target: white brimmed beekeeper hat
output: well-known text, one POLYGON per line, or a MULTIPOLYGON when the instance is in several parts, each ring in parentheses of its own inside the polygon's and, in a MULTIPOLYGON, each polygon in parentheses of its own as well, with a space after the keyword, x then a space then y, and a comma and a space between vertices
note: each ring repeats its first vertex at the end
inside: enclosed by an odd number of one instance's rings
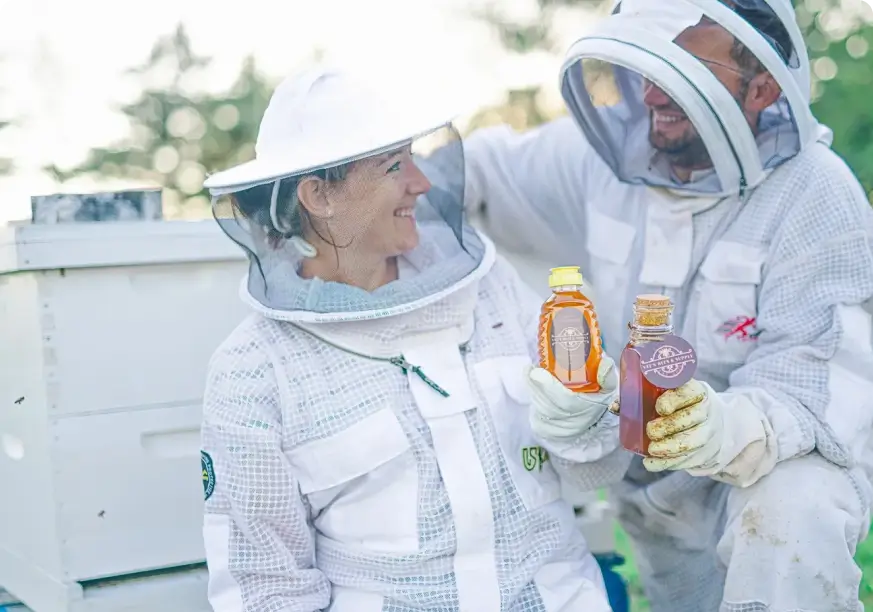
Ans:
POLYGON ((255 148, 255 159, 209 176, 203 185, 214 194, 270 182, 288 176, 357 160, 399 147, 405 143, 434 131, 451 122, 452 115, 443 111, 436 111, 421 102, 405 99, 400 95, 385 94, 342 71, 333 68, 319 67, 283 80, 273 93, 259 127, 255 148))

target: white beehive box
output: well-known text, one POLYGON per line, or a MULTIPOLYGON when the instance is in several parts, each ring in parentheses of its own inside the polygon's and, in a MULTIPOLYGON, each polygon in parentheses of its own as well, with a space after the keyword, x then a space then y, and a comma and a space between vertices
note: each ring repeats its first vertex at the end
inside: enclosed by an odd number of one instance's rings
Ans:
POLYGON ((208 359, 217 346, 248 312, 236 295, 245 266, 242 251, 224 236, 213 220, 193 222, 143 222, 12 226, 0 229, 0 509, 0 585, 37 612, 206 611, 206 605, 201 532, 203 491, 199 478, 199 433, 202 393, 208 359))

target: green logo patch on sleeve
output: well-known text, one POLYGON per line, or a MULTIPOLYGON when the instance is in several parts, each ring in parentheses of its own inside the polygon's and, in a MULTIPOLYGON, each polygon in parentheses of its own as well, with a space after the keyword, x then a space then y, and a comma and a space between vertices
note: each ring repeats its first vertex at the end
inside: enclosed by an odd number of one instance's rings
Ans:
POLYGON ((527 471, 533 471, 535 470, 542 471, 544 464, 549 461, 549 456, 547 451, 543 448, 539 446, 534 446, 530 447, 522 447, 522 464, 527 471))
POLYGON ((202 476, 205 498, 205 500, 208 500, 214 492, 215 484, 215 475, 213 463, 211 456, 206 451, 201 451, 201 460, 202 476))

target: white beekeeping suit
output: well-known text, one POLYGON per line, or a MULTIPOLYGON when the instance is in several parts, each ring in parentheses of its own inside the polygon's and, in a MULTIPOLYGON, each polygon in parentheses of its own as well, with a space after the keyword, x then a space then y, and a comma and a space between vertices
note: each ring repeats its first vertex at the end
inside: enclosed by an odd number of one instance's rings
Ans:
MULTIPOLYGON (((431 610, 490 612, 608 611, 601 574, 575 524, 571 507, 559 497, 562 480, 588 490, 620 479, 628 463, 613 439, 617 420, 606 409, 614 395, 606 392, 589 396, 592 430, 568 449, 569 459, 549 454, 530 426, 530 399, 523 372, 534 359, 539 303, 488 241, 465 223, 463 211, 464 166, 462 142, 446 117, 429 113, 398 95, 382 96, 342 72, 316 70, 283 82, 274 93, 259 130, 256 160, 209 177, 216 219, 228 235, 248 252, 251 265, 240 294, 255 312, 218 348, 210 364, 204 403, 202 464, 206 497, 204 535, 210 577, 209 596, 215 612, 359 612, 431 610)), ((601 371, 604 387, 614 389, 618 377, 606 367, 601 371)))
POLYGON ((831 135, 809 112, 809 60, 789 0, 625 0, 569 50, 561 75, 561 91, 571 115, 521 135, 504 126, 480 130, 466 139, 468 206, 485 208, 489 235, 522 237, 538 254, 580 264, 597 289, 598 311, 608 351, 616 358, 625 344, 634 295, 659 292, 673 299, 676 332, 696 346, 703 399, 688 409, 697 427, 669 436, 676 452, 644 463, 637 457, 617 490, 622 524, 632 537, 645 587, 655 612, 858 610, 859 570, 852 557, 869 524, 873 366, 869 302, 873 294, 873 213, 858 180, 830 147, 831 135), (681 441, 693 441, 693 449, 678 450, 681 441))

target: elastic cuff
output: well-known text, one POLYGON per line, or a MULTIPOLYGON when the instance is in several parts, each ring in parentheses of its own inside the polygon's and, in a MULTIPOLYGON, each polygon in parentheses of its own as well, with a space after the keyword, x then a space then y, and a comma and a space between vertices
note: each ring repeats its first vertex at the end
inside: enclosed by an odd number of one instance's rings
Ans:
POLYGON ((719 395, 729 407, 748 405, 754 406, 764 415, 773 433, 774 443, 777 450, 777 461, 781 462, 796 457, 806 455, 815 448, 815 440, 814 435, 809 426, 801 421, 793 408, 784 402, 780 402, 774 395, 758 387, 733 387, 719 395))
POLYGON ((778 452, 775 434, 765 414, 756 406, 743 397, 733 397, 731 402, 726 402, 720 397, 723 425, 722 441, 716 465, 708 469, 688 469, 689 473, 694 476, 711 476, 715 479, 741 488, 752 485, 771 471, 776 464, 778 452))

